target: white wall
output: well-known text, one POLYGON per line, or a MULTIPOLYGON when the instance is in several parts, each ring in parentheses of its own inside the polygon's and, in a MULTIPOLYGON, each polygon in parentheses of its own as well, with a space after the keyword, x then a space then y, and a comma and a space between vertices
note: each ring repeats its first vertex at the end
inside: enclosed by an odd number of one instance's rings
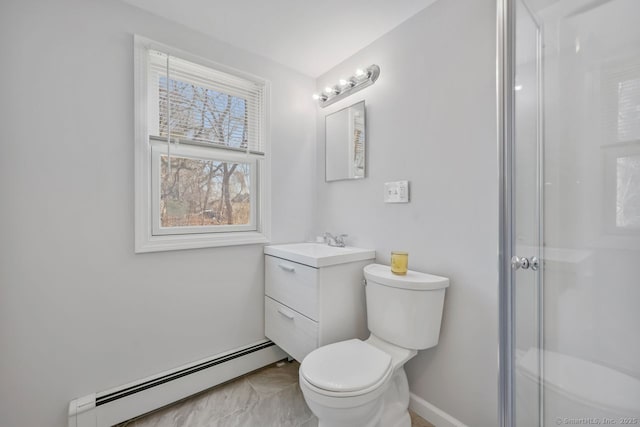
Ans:
POLYGON ((0 253, 0 422, 3 427, 65 427, 67 404, 74 397, 115 386, 263 338, 263 253, 260 245, 135 255, 133 248, 133 132, 133 32, 219 62, 272 80, 273 212, 273 242, 303 240, 309 230, 313 180, 308 171, 313 169, 315 130, 315 107, 310 97, 315 81, 262 58, 247 53, 117 1, 105 0, 4 0, 0 6, 0 139, 1 248, 0 253))
POLYGON ((351 234, 350 244, 377 249, 377 261, 388 264, 390 250, 408 250, 410 268, 449 277, 452 283, 447 292, 440 343, 437 347, 421 352, 407 367, 411 391, 470 426, 493 427, 497 426, 497 311, 498 179, 495 94, 495 0, 447 0, 436 3, 319 78, 316 85, 318 90, 342 77, 351 75, 356 68, 376 63, 381 67, 381 75, 375 85, 319 112, 317 169, 318 173, 317 229, 351 234), (325 183, 323 169, 324 115, 362 99, 367 101, 367 179, 325 183), (383 182, 403 179, 411 180, 411 203, 403 205, 382 204, 383 182))

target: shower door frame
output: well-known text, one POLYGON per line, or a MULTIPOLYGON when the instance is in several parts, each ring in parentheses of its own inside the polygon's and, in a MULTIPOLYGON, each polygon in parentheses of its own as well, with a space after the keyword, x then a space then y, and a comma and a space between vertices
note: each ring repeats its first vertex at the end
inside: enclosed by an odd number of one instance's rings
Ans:
MULTIPOLYGON (((497 60, 496 67, 498 160, 499 164, 499 270, 498 297, 499 339, 498 365, 499 369, 498 382, 498 417, 500 427, 516 427, 515 398, 516 389, 514 379, 516 306, 514 297, 515 273, 511 265, 511 259, 515 252, 515 166, 516 122, 515 118, 516 24, 515 2, 520 0, 497 0, 497 60)), ((538 227, 538 237, 540 266, 537 283, 537 302, 538 313, 537 324, 539 357, 538 412, 540 427, 544 426, 544 362, 542 354, 544 347, 544 289, 543 284, 544 262, 543 254, 544 246, 544 192, 543 164, 544 158, 543 127, 542 26, 531 11, 526 9, 538 28, 537 39, 536 65, 537 71, 537 156, 536 160, 537 179, 535 191, 536 195, 536 219, 538 227)))
POLYGON ((511 150, 507 143, 513 133, 513 97, 509 96, 509 88, 513 87, 512 67, 509 60, 513 58, 514 47, 509 36, 513 33, 513 6, 511 0, 497 0, 497 85, 497 103, 499 179, 499 291, 498 299, 499 329, 499 394, 498 398, 499 422, 500 427, 510 427, 514 418, 513 403, 513 392, 512 323, 511 267, 507 261, 512 251, 511 228, 511 194, 508 179, 510 175, 510 165, 507 161, 510 157, 511 150))

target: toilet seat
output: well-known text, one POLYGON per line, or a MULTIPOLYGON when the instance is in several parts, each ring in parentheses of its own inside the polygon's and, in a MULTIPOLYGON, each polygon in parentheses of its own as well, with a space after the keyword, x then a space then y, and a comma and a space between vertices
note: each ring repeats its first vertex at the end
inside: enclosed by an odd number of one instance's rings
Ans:
POLYGON ((335 397, 347 397, 356 396, 368 393, 380 387, 390 375, 393 369, 391 356, 385 352, 363 341, 357 339, 353 339, 328 345, 315 350, 304 359, 300 369, 300 377, 318 393, 335 397))

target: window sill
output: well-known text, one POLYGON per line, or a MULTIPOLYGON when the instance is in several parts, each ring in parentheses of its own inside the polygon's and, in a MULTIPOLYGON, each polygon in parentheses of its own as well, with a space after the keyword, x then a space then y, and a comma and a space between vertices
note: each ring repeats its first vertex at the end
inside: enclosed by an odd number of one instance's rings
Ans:
POLYGON ((217 233, 202 234, 150 236, 146 236, 140 239, 136 239, 135 246, 135 253, 141 253, 167 251, 177 250, 244 245, 269 243, 269 239, 263 233, 253 232, 217 233))

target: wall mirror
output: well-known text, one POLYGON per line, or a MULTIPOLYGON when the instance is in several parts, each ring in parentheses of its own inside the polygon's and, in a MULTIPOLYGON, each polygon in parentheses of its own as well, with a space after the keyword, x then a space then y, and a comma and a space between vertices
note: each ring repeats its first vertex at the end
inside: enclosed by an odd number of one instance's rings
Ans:
POLYGON ((365 177, 365 102, 362 101, 326 116, 325 121, 325 178, 327 182, 332 181, 352 179, 360 179, 365 177))

